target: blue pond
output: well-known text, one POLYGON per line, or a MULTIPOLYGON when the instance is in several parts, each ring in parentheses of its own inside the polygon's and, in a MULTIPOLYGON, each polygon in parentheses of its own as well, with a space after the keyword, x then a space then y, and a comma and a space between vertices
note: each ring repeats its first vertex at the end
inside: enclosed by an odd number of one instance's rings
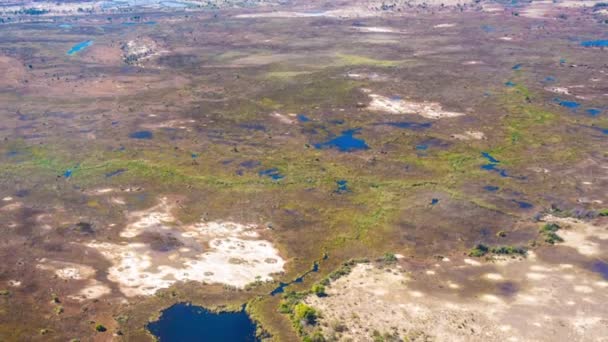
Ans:
POLYGON ((530 203, 522 201, 512 200, 522 209, 529 209, 533 207, 534 206, 530 203))
POLYGON ((600 109, 594 108, 590 108, 586 110, 586 113, 592 116, 596 116, 602 113, 602 110, 600 109))
POLYGON ((313 146, 318 149, 331 148, 335 148, 342 152, 350 152, 358 150, 366 150, 370 148, 363 139, 359 139, 354 137, 355 134, 359 134, 360 129, 351 129, 343 131, 341 135, 322 143, 318 143, 313 146))
POLYGON ((501 177, 510 177, 505 169, 498 168, 497 169, 496 164, 485 164, 480 167, 483 169, 489 171, 494 171, 499 173, 501 177))
POLYGON ((512 68, 512 70, 520 70, 523 64, 521 63, 517 63, 519 64, 515 64, 512 68))
POLYGON ((584 47, 608 47, 608 40, 591 40, 589 41, 585 41, 581 42, 581 45, 584 47))
POLYGON ((435 205, 439 203, 439 199, 435 198, 434 197, 431 201, 431 205, 435 205))
POLYGON ((63 174, 64 177, 66 178, 70 178, 72 176, 73 172, 71 169, 67 169, 63 174))
POLYGON ((517 84, 511 81, 506 81, 504 85, 508 87, 513 87, 517 84))
POLYGON ((66 53, 69 55, 73 55, 85 49, 93 44, 93 42, 92 40, 88 40, 76 44, 66 53))
POLYGON ((490 153, 486 152, 482 152, 481 155, 491 163, 499 163, 500 161, 493 157, 490 153))
POLYGON ((592 264, 591 269, 592 271, 600 274, 603 278, 608 280, 608 263, 601 261, 597 261, 592 264))
POLYGON ((297 117, 300 122, 309 122, 310 120, 311 119, 306 116, 307 115, 302 114, 298 114, 297 117))
POLYGON ((160 341, 207 341, 211 342, 238 341, 248 342, 249 341, 259 341, 256 337, 256 326, 254 323, 244 311, 236 312, 214 313, 203 308, 184 303, 178 303, 163 311, 159 320, 148 324, 146 328, 160 341))
POLYGON ((424 151, 428 149, 430 147, 426 144, 420 144, 415 146, 415 149, 419 151, 424 151))
POLYGON ((556 81, 556 78, 552 76, 548 76, 544 78, 543 83, 551 83, 556 81))
POLYGON ((336 192, 339 193, 343 193, 350 192, 350 191, 348 187, 347 182, 346 180, 339 180, 335 183, 337 183, 337 188, 336 192))
POLYGON ((152 132, 148 131, 137 131, 130 134, 129 137, 135 139, 152 139, 153 135, 152 132))
POLYGON ((555 103, 556 101, 560 106, 571 109, 575 109, 579 107, 580 107, 580 103, 579 103, 575 101, 571 101, 565 100, 555 99, 555 103))
POLYGON ((484 187, 484 190, 491 192, 495 192, 499 190, 499 188, 500 187, 494 186, 489 185, 484 187))
POLYGON ((280 180, 284 178, 284 175, 280 174, 279 170, 276 168, 270 168, 272 169, 262 170, 258 172, 259 176, 265 176, 270 178, 276 181, 280 180))

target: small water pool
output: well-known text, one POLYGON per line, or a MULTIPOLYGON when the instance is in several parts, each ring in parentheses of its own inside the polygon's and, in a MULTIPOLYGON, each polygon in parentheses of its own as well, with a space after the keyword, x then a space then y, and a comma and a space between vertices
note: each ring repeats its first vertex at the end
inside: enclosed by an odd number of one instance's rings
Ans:
POLYGON ((68 49, 67 55, 74 55, 79 52, 93 45, 93 41, 92 40, 88 40, 75 44, 69 51, 68 49))
POLYGON ((318 149, 335 148, 342 152, 351 152, 359 150, 365 150, 369 149, 369 147, 364 140, 353 136, 360 133, 360 129, 350 129, 342 132, 341 135, 331 139, 325 142, 313 145, 318 149))
POLYGON ((178 303, 161 312, 160 319, 147 325, 148 330, 161 342, 179 342, 196 341, 219 342, 231 341, 238 342, 254 342, 259 340, 256 336, 256 326, 244 310, 237 312, 230 312, 214 313, 204 308, 186 303, 178 303))

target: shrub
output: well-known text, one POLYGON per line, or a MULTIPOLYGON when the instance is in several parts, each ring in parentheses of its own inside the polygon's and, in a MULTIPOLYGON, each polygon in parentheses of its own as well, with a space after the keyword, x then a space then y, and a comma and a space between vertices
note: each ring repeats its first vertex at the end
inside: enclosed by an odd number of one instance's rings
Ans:
POLYGON ((469 256, 474 257, 481 257, 485 255, 489 252, 489 248, 486 246, 482 244, 478 244, 477 246, 470 250, 469 255, 469 256))
POLYGON ((559 230, 560 228, 560 226, 554 223, 547 223, 541 228, 541 232, 543 233, 550 232, 555 232, 559 230))
POLYGON ((298 303, 294 308, 294 318, 298 321, 304 321, 310 325, 315 325, 317 321, 318 317, 316 310, 309 306, 303 303, 298 303))
POLYGON ((603 209, 599 211, 599 216, 608 216, 608 209, 603 209))
POLYGON ((506 255, 513 255, 515 254, 524 255, 528 252, 527 251, 526 249, 522 247, 506 246, 502 246, 498 247, 491 248, 491 252, 495 254, 506 255))
POLYGON ((384 262, 389 263, 393 263, 397 261, 397 257, 392 253, 385 253, 382 259, 384 262))
POLYGON ((95 330, 98 332, 103 332, 107 331, 107 329, 104 325, 100 324, 98 324, 95 326, 95 330))
POLYGON ((554 223, 547 223, 541 228, 540 232, 544 237, 544 241, 550 244, 554 244, 559 242, 563 242, 564 240, 558 235, 556 233, 560 228, 560 226, 554 223))
POLYGON ((560 237, 560 236, 553 232, 550 232, 545 234, 545 242, 552 244, 553 244, 565 241, 560 237))
POLYGON ((327 296, 326 292, 325 291, 325 286, 324 286, 321 284, 316 284, 312 286, 312 292, 316 294, 319 297, 323 297, 327 296))

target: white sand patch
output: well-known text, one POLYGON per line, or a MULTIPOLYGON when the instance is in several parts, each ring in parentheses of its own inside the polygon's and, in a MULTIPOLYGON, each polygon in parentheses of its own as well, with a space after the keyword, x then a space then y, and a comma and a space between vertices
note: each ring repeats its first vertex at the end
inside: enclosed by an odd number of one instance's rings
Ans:
POLYGON ((544 89, 546 90, 557 94, 570 95, 572 95, 567 87, 548 87, 544 89))
POLYGON ((260 228, 254 225, 229 222, 201 222, 190 225, 181 225, 170 212, 172 208, 166 199, 162 199, 160 204, 148 210, 132 213, 129 217, 131 222, 120 235, 128 240, 123 243, 93 242, 86 245, 97 250, 114 264, 108 269, 108 279, 118 284, 122 293, 128 296, 151 295, 160 289, 169 287, 177 281, 193 281, 225 284, 241 288, 248 284, 257 280, 267 281, 272 279, 271 274, 283 272, 285 262, 270 242, 260 239, 260 228), (167 237, 181 245, 171 245, 164 249, 153 248, 152 244, 134 241, 143 234, 156 234, 167 237))
POLYGON ((436 25, 432 26, 435 28, 450 28, 455 26, 455 24, 449 23, 445 23, 436 25))
POLYGON ((513 39, 512 37, 504 36, 502 37, 501 37, 498 39, 505 41, 512 41, 513 39))
POLYGON ((15 280, 9 280, 8 283, 9 286, 14 287, 20 287, 22 283, 21 281, 15 280))
POLYGON ((277 113, 279 112, 270 113, 272 114, 270 115, 274 118, 278 119, 281 123, 288 124, 293 124, 295 121, 287 116, 283 114, 277 113))
POLYGON ((484 62, 482 61, 473 60, 471 61, 466 61, 461 64, 465 65, 475 65, 484 64, 484 62))
POLYGON ((13 198, 9 196, 5 197, 2 199, 2 200, 6 202, 9 201, 11 201, 13 198))
POLYGON ((481 263, 478 261, 472 259, 466 258, 462 261, 466 264, 472 266, 481 266, 481 263))
POLYGON ((504 280, 504 278, 501 274, 497 273, 486 273, 488 274, 484 274, 484 278, 495 281, 500 281, 504 280))
POLYGON ((360 32, 369 33, 403 33, 405 32, 388 27, 354 27, 354 29, 360 32))
POLYGON ((477 131, 465 131, 464 133, 460 134, 455 134, 451 136, 453 138, 459 140, 479 140, 486 139, 485 135, 483 132, 477 131))
POLYGON ((385 112, 392 114, 416 114, 431 119, 436 119, 463 116, 465 113, 452 112, 443 110, 441 104, 434 102, 415 102, 396 98, 394 99, 375 94, 369 94, 372 100, 368 107, 371 110, 385 112))
POLYGON ((594 292, 593 288, 590 287, 585 285, 576 285, 575 284, 574 289, 575 292, 589 294, 594 292))

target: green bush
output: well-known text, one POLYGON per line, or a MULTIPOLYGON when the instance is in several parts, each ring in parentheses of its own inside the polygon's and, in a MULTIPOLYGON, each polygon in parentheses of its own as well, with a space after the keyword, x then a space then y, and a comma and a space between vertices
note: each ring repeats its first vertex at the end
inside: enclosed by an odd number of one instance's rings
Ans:
POLYGON ((498 247, 492 247, 491 252, 495 254, 506 255, 513 255, 515 254, 524 255, 528 252, 527 251, 526 249, 522 247, 506 246, 502 246, 498 247))
POLYGON ((478 244, 477 246, 470 250, 469 255, 469 256, 474 257, 481 257, 485 255, 489 252, 489 248, 486 246, 482 244, 478 244))
POLYGON ((545 234, 545 242, 552 244, 553 244, 565 241, 560 236, 553 232, 550 232, 545 234))
POLYGON ((384 262, 389 263, 393 263, 397 261, 397 257, 392 253, 385 253, 382 259, 384 262))
POLYGON ((323 297, 327 296, 326 292, 325 291, 325 286, 324 286, 321 284, 316 284, 312 286, 312 292, 318 296, 319 297, 323 297))
POLYGON ((558 235, 556 233, 560 228, 560 226, 554 223, 547 223, 541 228, 540 232, 544 237, 544 241, 550 244, 554 244, 559 242, 563 242, 564 240, 558 235))
POLYGON ((107 329, 104 325, 100 324, 98 324, 95 326, 95 330, 98 332, 103 332, 107 331, 107 329))
POLYGON ((310 325, 315 325, 317 321, 318 317, 316 310, 309 306, 303 303, 297 303, 294 308, 294 318, 298 321, 304 321, 310 325))

